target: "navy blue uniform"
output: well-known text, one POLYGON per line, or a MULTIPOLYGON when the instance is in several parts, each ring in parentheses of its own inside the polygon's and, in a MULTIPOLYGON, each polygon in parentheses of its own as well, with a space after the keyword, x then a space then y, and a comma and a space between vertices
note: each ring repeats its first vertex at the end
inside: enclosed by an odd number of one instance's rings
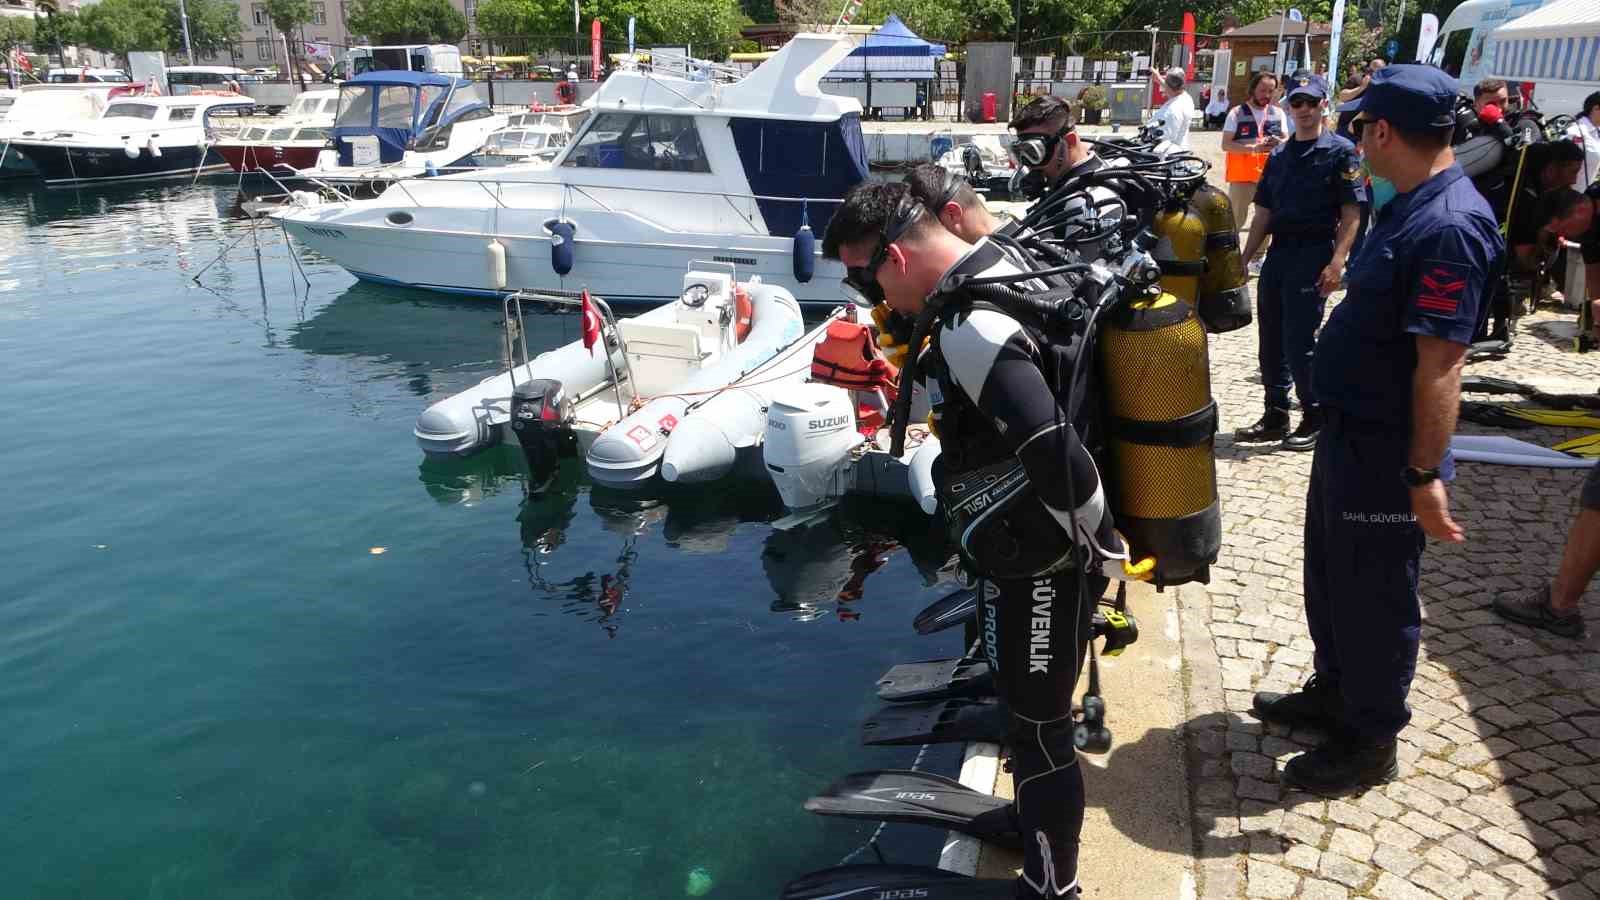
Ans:
POLYGON ((1269 158, 1253 202, 1272 213, 1267 232, 1273 237, 1258 282, 1259 361, 1267 409, 1288 410, 1291 379, 1304 411, 1314 410, 1318 405, 1311 372, 1313 348, 1326 303, 1317 285, 1319 275, 1332 259, 1341 206, 1366 202, 1364 182, 1354 144, 1344 138, 1326 131, 1313 141, 1293 139, 1279 146, 1269 158))
MULTIPOLYGON (((1409 460, 1417 334, 1469 345, 1484 301, 1503 262, 1504 246, 1492 211, 1458 166, 1452 166, 1384 206, 1348 272, 1348 293, 1324 325, 1315 353, 1313 377, 1327 420, 1316 447, 1306 511, 1304 581, 1306 609, 1318 676, 1340 686, 1345 723, 1359 736, 1377 742, 1391 741, 1411 718, 1405 701, 1414 672, 1420 631, 1418 576, 1425 536, 1411 510, 1410 493, 1400 477, 1409 460)), ((1438 464, 1445 481, 1454 475, 1448 450, 1438 464)))

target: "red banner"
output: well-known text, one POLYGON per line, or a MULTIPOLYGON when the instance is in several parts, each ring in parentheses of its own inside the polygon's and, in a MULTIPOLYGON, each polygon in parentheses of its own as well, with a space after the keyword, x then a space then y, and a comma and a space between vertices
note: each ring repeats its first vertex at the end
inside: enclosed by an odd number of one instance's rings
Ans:
POLYGON ((1182 21, 1183 32, 1182 43, 1184 50, 1184 63, 1186 74, 1186 81, 1194 80, 1196 63, 1195 56, 1195 41, 1196 21, 1193 12, 1185 12, 1182 21))
POLYGON ((596 18, 592 21, 591 36, 592 76, 598 81, 601 77, 601 22, 596 18))

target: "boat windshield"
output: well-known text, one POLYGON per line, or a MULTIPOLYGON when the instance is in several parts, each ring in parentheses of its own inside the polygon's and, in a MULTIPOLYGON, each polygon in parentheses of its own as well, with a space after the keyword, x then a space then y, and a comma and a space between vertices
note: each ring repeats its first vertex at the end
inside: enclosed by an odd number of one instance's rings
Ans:
POLYGON ((374 94, 373 86, 367 85, 353 86, 349 85, 340 88, 339 109, 336 119, 336 125, 342 127, 363 127, 371 125, 374 94))
POLYGON ((109 106, 102 118, 117 118, 122 117, 152 120, 156 117, 157 107, 153 105, 130 103, 117 103, 109 106))
POLYGON ((273 142, 289 140, 294 132, 295 128, 290 127, 273 129, 268 135, 266 139, 273 142))
POLYGON ((302 141, 326 141, 328 134, 328 129, 321 127, 304 127, 297 132, 294 139, 302 141))

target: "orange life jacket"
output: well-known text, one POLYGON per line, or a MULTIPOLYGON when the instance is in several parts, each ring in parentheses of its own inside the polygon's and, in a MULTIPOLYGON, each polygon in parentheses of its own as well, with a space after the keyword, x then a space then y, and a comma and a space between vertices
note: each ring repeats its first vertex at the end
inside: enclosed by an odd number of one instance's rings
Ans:
POLYGON ((867 324, 842 320, 829 323, 824 340, 815 348, 810 374, 813 380, 853 390, 883 390, 888 398, 893 399, 896 393, 899 372, 882 354, 874 341, 871 329, 867 324))
MULTIPOLYGON (((1225 157, 1225 180, 1230 183, 1259 183, 1270 153, 1250 153, 1226 152, 1225 157)), ((1253 110, 1247 102, 1237 107, 1236 128, 1232 138, 1240 142, 1254 141, 1261 137, 1259 133, 1253 110)), ((1269 107, 1264 120, 1267 124, 1269 133, 1275 130, 1282 136, 1282 127, 1275 129, 1270 127, 1277 124, 1273 110, 1269 107)))

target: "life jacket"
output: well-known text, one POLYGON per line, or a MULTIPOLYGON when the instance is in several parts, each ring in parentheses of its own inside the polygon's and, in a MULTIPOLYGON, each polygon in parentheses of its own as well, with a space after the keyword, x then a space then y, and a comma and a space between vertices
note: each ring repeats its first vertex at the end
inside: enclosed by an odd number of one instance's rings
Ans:
MULTIPOLYGON (((1269 153, 1243 153, 1229 151, 1225 159, 1225 180, 1230 183, 1258 183, 1265 168, 1269 153)), ((1254 111, 1248 103, 1241 103, 1237 108, 1237 124, 1232 139, 1236 141, 1250 141, 1260 137, 1254 111)), ((1275 120, 1270 106, 1263 120, 1269 132, 1275 120)))
POLYGON ((899 372, 883 355, 874 342, 870 327, 866 324, 838 319, 829 324, 824 339, 815 349, 811 366, 811 380, 859 391, 883 390, 889 399, 896 397, 899 372))

